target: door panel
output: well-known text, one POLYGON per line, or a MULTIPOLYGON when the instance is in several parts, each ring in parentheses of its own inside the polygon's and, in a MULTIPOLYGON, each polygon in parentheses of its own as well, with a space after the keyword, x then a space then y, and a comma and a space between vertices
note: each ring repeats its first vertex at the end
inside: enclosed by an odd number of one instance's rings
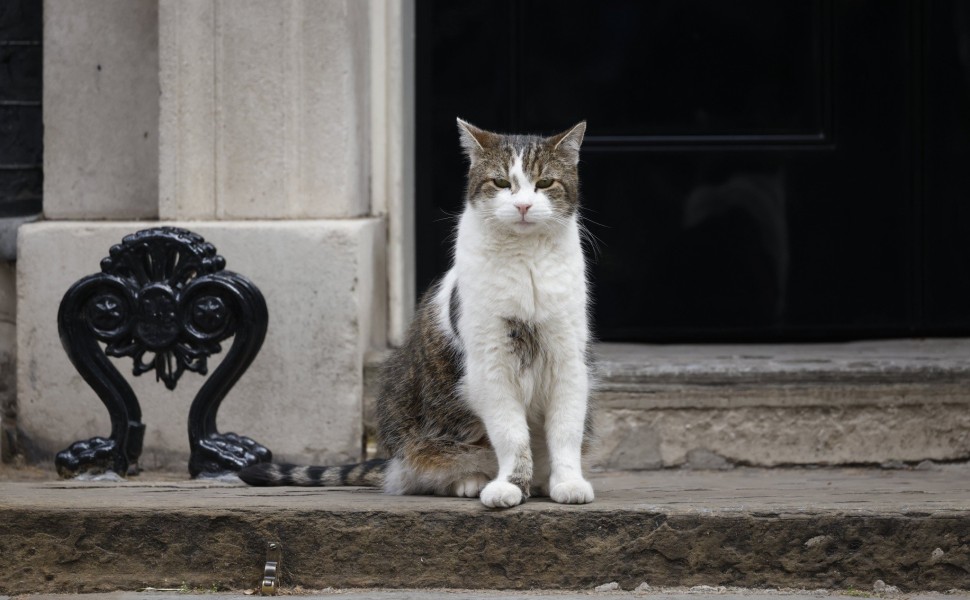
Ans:
POLYGON ((37 214, 41 212, 42 181, 42 146, 43 130, 41 104, 42 72, 42 2, 35 0, 1 0, 0 5, 0 218, 37 214))
POLYGON ((519 58, 514 74, 519 91, 518 110, 522 124, 541 130, 556 130, 581 115, 595 125, 597 135, 627 138, 658 136, 793 134, 818 135, 822 128, 823 53, 819 43, 829 32, 821 2, 783 3, 770 0, 753 0, 740 4, 695 0, 672 2, 644 2, 633 0, 613 0, 605 3, 567 2, 552 10, 543 3, 522 2, 516 50, 519 58))
POLYGON ((931 333, 948 333, 970 330, 970 4, 962 0, 935 0, 926 4, 925 18, 926 38, 922 49, 925 53, 925 176, 921 215, 924 219, 926 247, 923 259, 925 322, 931 333))
MULTIPOLYGON (((965 194, 970 182, 954 179, 952 167, 927 170, 926 185, 950 189, 953 200, 938 210, 924 205, 922 145, 924 23, 947 22, 952 32, 941 52, 953 58, 964 38, 953 32, 953 15, 931 16, 921 3, 875 0, 801 2, 689 0, 584 2, 577 0, 548 3, 507 0, 467 4, 439 1, 418 3, 418 289, 448 268, 452 217, 462 209, 464 162, 459 152, 454 116, 499 131, 554 133, 585 117, 589 121, 581 165, 585 223, 596 241, 590 255, 596 331, 601 339, 637 341, 809 340, 920 334, 938 321, 943 332, 953 334, 970 329, 969 303, 947 305, 944 275, 966 260, 930 261, 929 256, 969 254, 951 240, 967 230, 965 194), (927 226, 946 222, 946 234, 923 248, 935 235, 927 226)), ((959 147, 952 161, 966 157, 966 130, 941 126, 927 130, 945 148, 959 147)), ((961 12, 956 1, 934 5, 937 12, 961 12)), ((960 95, 948 101, 952 113, 968 105, 960 95)), ((941 72, 940 80, 966 66, 962 63, 941 72)), ((926 74, 932 99, 934 80, 931 68, 926 74)))

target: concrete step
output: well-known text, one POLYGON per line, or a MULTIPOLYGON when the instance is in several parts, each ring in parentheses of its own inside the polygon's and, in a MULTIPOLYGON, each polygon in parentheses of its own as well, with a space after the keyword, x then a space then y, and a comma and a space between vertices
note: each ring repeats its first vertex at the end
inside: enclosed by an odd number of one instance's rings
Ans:
POLYGON ((385 496, 374 490, 350 488, 249 488, 235 483, 149 479, 150 473, 126 482, 1 481, 0 490, 0 594, 110 591, 166 588, 252 590, 261 576, 267 542, 281 543, 284 588, 322 589, 328 587, 526 589, 590 590, 609 581, 628 591, 647 581, 653 587, 697 585, 871 590, 876 579, 905 591, 970 588, 970 466, 961 463, 922 470, 836 469, 738 469, 720 472, 673 470, 595 475, 597 501, 587 506, 561 506, 539 498, 505 511, 487 510, 475 499, 385 496))
POLYGON ((598 421, 601 445, 596 463, 608 469, 644 469, 689 465, 702 468, 727 468, 732 466, 916 464, 924 460, 949 461, 970 459, 970 339, 936 339, 932 340, 890 340, 837 344, 762 345, 644 345, 600 344, 596 349, 600 378, 598 421))

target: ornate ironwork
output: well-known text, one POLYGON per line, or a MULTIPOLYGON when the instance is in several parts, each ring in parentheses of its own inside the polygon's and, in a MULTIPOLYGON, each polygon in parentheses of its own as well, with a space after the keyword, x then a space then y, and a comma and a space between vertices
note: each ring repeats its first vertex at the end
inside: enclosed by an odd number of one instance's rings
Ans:
POLYGON ((80 473, 110 470, 122 475, 137 473, 145 430, 138 401, 130 386, 107 357, 131 357, 135 377, 150 371, 172 391, 185 371, 207 375, 209 356, 221 352, 221 343, 231 337, 232 343, 224 359, 199 390, 189 410, 188 429, 191 452, 189 470, 193 477, 236 471, 251 464, 271 460, 271 451, 249 438, 232 433, 218 433, 215 416, 223 399, 252 362, 262 345, 268 322, 267 306, 258 288, 245 277, 227 270, 215 247, 193 232, 173 227, 159 227, 133 233, 111 248, 108 256, 101 261, 101 272, 81 279, 67 291, 61 303, 58 318, 61 341, 74 366, 103 402, 111 417, 112 435, 76 442, 56 456, 55 462, 59 473, 66 478, 80 473))

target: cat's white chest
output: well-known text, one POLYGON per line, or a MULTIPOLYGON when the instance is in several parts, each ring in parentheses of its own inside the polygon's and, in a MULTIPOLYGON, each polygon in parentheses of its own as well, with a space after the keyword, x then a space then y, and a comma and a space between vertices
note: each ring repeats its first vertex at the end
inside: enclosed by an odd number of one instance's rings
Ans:
POLYGON ((582 263, 567 255, 558 253, 540 253, 528 260, 523 260, 521 264, 510 266, 507 310, 511 312, 513 316, 536 323, 543 323, 555 318, 567 316, 578 309, 585 294, 584 267, 582 263))
POLYGON ((513 246, 496 247, 471 227, 472 231, 459 238, 456 254, 456 271, 462 302, 477 318, 514 318, 537 324, 561 320, 574 320, 585 314, 585 301, 586 289, 584 261, 577 231, 563 231, 563 239, 525 238, 513 246))

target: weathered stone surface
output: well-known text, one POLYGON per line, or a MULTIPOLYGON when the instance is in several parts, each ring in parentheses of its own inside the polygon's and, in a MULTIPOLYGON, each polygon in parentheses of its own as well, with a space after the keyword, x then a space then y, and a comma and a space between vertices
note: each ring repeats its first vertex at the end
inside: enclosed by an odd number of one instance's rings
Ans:
POLYGON ((612 580, 629 591, 645 580, 656 586, 728 585, 778 587, 870 589, 877 578, 905 590, 965 588, 970 572, 970 482, 965 464, 922 471, 836 470, 739 470, 711 473, 680 471, 595 476, 598 500, 587 506, 560 506, 541 498, 507 511, 488 510, 474 499, 384 496, 377 491, 356 489, 250 488, 200 482, 110 483, 5 483, 0 501, 0 591, 100 591, 149 587, 252 588, 260 576, 266 541, 282 543, 284 584, 290 587, 466 587, 502 589, 588 589, 612 580))
POLYGON ((778 382, 783 383, 818 382, 875 381, 933 381, 949 376, 966 377, 970 372, 970 339, 903 339, 829 344, 758 344, 736 345, 710 344, 696 345, 601 344, 597 349, 602 375, 617 389, 639 389, 646 383, 676 383, 709 384, 778 382))
MULTIPOLYGON (((333 600, 337 597, 341 600, 506 600, 510 597, 555 600, 589 600, 592 595, 587 591, 569 593, 557 590, 524 590, 513 592, 498 590, 438 589, 402 589, 398 590, 376 589, 327 589, 312 591, 301 589, 295 592, 307 600, 333 600)), ((688 588, 681 586, 652 589, 648 586, 644 589, 637 588, 633 594, 620 592, 597 593, 601 597, 625 597, 667 600, 702 600, 713 598, 720 600, 815 600, 822 598, 843 599, 856 598, 865 593, 858 590, 845 591, 821 589, 804 590, 784 589, 756 589, 732 587, 692 586, 688 588)), ((117 592, 100 596, 112 600, 171 600, 172 592, 146 590, 135 592, 117 592)), ((925 592, 904 595, 905 600, 970 600, 970 592, 949 590, 944 593, 925 592)), ((247 590, 240 593, 216 595, 211 592, 202 593, 178 592, 178 600, 211 600, 215 597, 236 600, 245 600, 253 591, 247 590)), ((76 595, 30 595, 29 600, 85 600, 84 596, 76 595)))
POLYGON ((51 219, 126 219, 151 218, 158 215, 158 9, 157 0, 44 0, 44 100, 44 215, 51 219))
POLYGON ((370 213, 369 174, 368 3, 351 0, 312 1, 300 0, 203 0, 189 3, 178 0, 159 0, 159 11, 161 112, 160 179, 159 211, 162 219, 252 219, 357 217, 370 213))
POLYGON ((730 409, 603 409, 598 418, 600 439, 599 462, 611 468, 657 468, 686 465, 696 468, 712 468, 711 461, 733 464, 767 466, 808 464, 827 465, 852 464, 878 464, 894 461, 914 463, 924 460, 953 460, 970 458, 970 411, 965 403, 855 406, 810 407, 741 407, 730 409))
POLYGON ((598 395, 600 446, 595 463, 608 468, 656 468, 685 465, 706 468, 741 464, 765 466, 805 464, 879 464, 896 461, 916 463, 922 460, 962 460, 970 456, 970 340, 897 340, 827 345, 673 346, 604 344, 598 346, 601 387, 598 395))
MULTIPOLYGON (((730 468, 737 465, 768 466, 791 465, 847 465, 970 459, 970 341, 957 339, 897 340, 842 344, 808 345, 685 346, 597 344, 599 383, 596 399, 598 443, 590 464, 604 469, 652 469, 683 466, 704 469, 730 468)), ((373 428, 373 403, 379 369, 386 355, 374 352, 365 366, 365 427, 373 428)))
POLYGON ((388 289, 389 299, 388 336, 393 346, 402 345, 415 305, 415 182, 415 105, 414 81, 415 63, 415 0, 396 0, 369 3, 370 38, 371 170, 371 214, 388 217, 388 289))
MULTIPOLYGON (((247 434, 272 449, 279 458, 308 462, 343 462, 360 456, 361 432, 362 358, 370 344, 383 344, 385 305, 383 223, 377 219, 331 221, 201 222, 182 224, 212 242, 227 261, 227 268, 253 280, 267 299, 270 322, 265 344, 248 371, 230 393, 219 412, 219 429, 247 434)), ((109 433, 107 411, 69 362, 58 338, 56 316, 61 296, 77 279, 99 270, 100 259, 127 234, 157 223, 103 223, 43 222, 21 228, 18 286, 18 400, 19 424, 40 450, 53 454, 74 441, 109 433)), ((115 361, 140 399, 147 429, 141 466, 150 469, 185 469, 188 450, 186 423, 189 405, 205 379, 193 373, 185 373, 173 394, 150 374, 131 378, 131 359, 115 361)), ((209 366, 212 373, 232 342, 228 340, 209 366)))

